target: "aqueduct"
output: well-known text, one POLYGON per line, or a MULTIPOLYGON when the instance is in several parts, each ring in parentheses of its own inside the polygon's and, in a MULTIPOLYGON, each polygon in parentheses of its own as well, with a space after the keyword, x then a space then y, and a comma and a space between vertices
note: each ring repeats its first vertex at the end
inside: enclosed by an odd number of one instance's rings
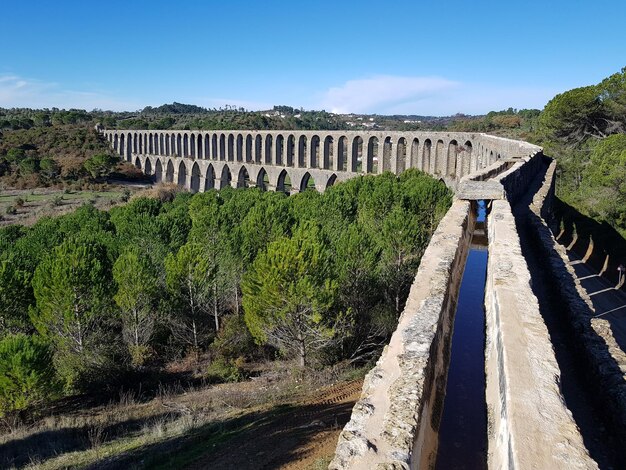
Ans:
POLYGON ((355 131, 192 131, 100 130, 118 154, 158 181, 174 182, 196 193, 213 188, 253 186, 294 193, 311 187, 323 192, 329 185, 360 175, 417 168, 442 179, 457 192, 454 203, 439 225, 425 251, 395 333, 374 368, 366 375, 361 396, 341 434, 330 469, 435 468, 442 412, 450 362, 452 334, 461 280, 477 220, 471 206, 478 200, 488 201, 488 258, 484 297, 486 339, 482 356, 485 379, 486 431, 485 467, 492 469, 580 469, 599 468, 589 453, 577 424, 563 397, 560 366, 545 321, 546 312, 535 295, 532 276, 520 242, 519 227, 526 227, 543 253, 562 300, 580 337, 576 337, 597 387, 599 399, 607 404, 608 415, 626 439, 626 387, 622 370, 626 370, 626 355, 619 359, 609 341, 597 332, 597 323, 592 323, 586 300, 568 271, 566 257, 550 231, 555 162, 543 156, 542 148, 527 143, 476 133, 355 131))
POLYGON ((345 131, 175 131, 107 130, 103 133, 115 151, 125 160, 132 163, 157 181, 174 182, 195 192, 214 188, 255 186, 273 190, 298 192, 312 186, 321 191, 336 181, 341 181, 360 174, 374 174, 388 171, 399 173, 408 168, 417 168, 452 183, 471 173, 488 166, 501 159, 515 159, 530 154, 533 145, 476 133, 345 131))

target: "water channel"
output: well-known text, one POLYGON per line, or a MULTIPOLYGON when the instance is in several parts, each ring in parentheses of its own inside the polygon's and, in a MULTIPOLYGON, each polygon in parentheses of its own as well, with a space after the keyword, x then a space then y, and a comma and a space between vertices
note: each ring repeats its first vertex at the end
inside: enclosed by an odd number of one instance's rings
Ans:
POLYGON ((485 396, 485 371, 484 367, 485 327, 484 296, 488 256, 485 226, 486 212, 484 201, 479 201, 477 208, 477 218, 460 288, 452 335, 451 352, 443 411, 439 432, 439 441, 436 468, 440 470, 459 469, 486 469, 487 433, 487 422, 485 396))

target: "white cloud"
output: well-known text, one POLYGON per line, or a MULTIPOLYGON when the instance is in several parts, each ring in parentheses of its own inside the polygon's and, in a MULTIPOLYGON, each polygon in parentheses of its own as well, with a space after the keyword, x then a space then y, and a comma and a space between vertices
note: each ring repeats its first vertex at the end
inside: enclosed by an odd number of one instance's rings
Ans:
POLYGON ((119 111, 124 110, 134 110, 141 107, 138 103, 115 98, 105 93, 79 91, 65 89, 57 83, 25 78, 14 75, 0 75, 0 107, 10 108, 15 107, 40 108, 76 108, 90 110, 96 108, 119 111))
POLYGON ((454 89, 460 85, 456 82, 438 77, 409 77, 383 75, 370 78, 351 80, 338 87, 333 87, 325 92, 320 104, 326 110, 337 113, 360 112, 364 113, 369 112, 387 113, 389 109, 408 102, 418 102, 440 96, 446 92, 454 89))
POLYGON ((350 80, 340 86, 331 88, 324 92, 315 107, 338 113, 418 114, 416 115, 452 115, 457 113, 474 114, 483 114, 492 110, 499 110, 509 108, 542 108, 559 90, 530 87, 507 87, 473 83, 465 83, 439 77, 408 77, 384 75, 370 78, 350 80))

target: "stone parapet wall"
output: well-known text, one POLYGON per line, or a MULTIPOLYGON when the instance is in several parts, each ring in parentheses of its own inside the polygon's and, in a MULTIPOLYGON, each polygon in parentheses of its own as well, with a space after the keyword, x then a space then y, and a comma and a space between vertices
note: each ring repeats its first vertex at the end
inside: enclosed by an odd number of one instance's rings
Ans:
POLYGON ((456 200, 437 228, 424 254, 397 328, 376 365, 366 376, 361 397, 354 407, 351 418, 341 433, 335 456, 329 469, 431 468, 436 460, 437 436, 445 392, 453 319, 456 309, 458 294, 473 224, 469 201, 456 200))
POLYGON ((504 158, 523 158, 542 152, 543 149, 539 146, 523 141, 489 135, 487 134, 480 134, 480 142, 484 145, 498 150, 504 158))
POLYGON ((528 186, 542 166, 544 157, 542 148, 531 144, 493 137, 498 143, 511 148, 506 150, 516 157, 502 160, 500 159, 487 166, 461 178, 457 186, 457 196, 462 199, 475 200, 487 200, 506 199, 514 203, 527 191, 528 186))
POLYGON ((538 302, 531 288, 529 272, 521 250, 514 217, 508 201, 493 201, 488 221, 489 257, 485 296, 487 336, 485 354, 485 365, 487 381, 486 398, 488 413, 488 467, 492 469, 589 469, 598 467, 588 454, 573 418, 564 403, 559 389, 560 373, 547 329, 540 314, 538 302))
POLYGON ((497 179, 503 187, 506 194, 506 199, 513 205, 527 192, 530 185, 539 171, 543 166, 543 153, 540 148, 537 152, 523 157, 521 161, 516 162, 513 166, 498 176, 497 179))
MULTIPOLYGON (((536 193, 530 206, 530 215, 528 219, 532 233, 546 260, 552 277, 559 287, 559 295, 565 306, 569 323, 580 349, 578 350, 585 362, 584 366, 590 373, 590 383, 595 386, 595 391, 608 423, 612 425, 612 432, 617 434, 617 441, 626 442, 626 354, 619 346, 613 336, 609 322, 601 318, 592 318, 595 313, 590 299, 578 280, 571 266, 565 248, 556 241, 546 221, 551 215, 550 209, 554 195, 554 177, 556 162, 552 161, 540 190, 536 193)), ((626 450, 621 449, 622 456, 626 456, 626 450)))

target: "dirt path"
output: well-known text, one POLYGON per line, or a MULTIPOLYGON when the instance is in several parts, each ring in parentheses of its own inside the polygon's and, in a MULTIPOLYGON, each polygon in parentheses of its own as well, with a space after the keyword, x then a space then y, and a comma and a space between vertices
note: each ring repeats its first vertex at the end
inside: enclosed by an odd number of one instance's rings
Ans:
POLYGON ((362 381, 358 380, 326 388, 316 393, 311 399, 295 404, 277 412, 260 417, 249 429, 211 451, 192 464, 188 469, 278 469, 299 470, 321 468, 326 468, 334 452, 338 437, 343 425, 348 421, 353 406, 361 392, 362 381))

